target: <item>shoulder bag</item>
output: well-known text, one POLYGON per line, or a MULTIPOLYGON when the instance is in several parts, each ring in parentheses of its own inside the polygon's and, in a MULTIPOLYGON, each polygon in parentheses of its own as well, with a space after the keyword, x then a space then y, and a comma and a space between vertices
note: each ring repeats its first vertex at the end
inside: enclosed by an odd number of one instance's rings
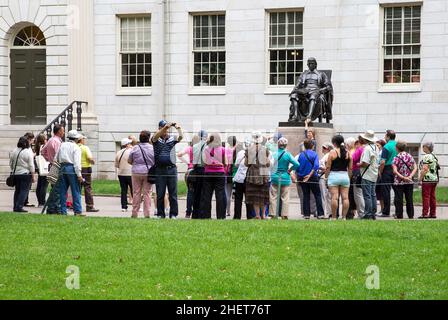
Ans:
POLYGON ((14 168, 13 172, 11 172, 9 177, 6 180, 6 182, 7 186, 11 187, 15 187, 16 182, 15 181, 15 174, 18 162, 19 157, 23 150, 23 148, 18 154, 14 168))
POLYGON ((59 155, 60 151, 59 151, 53 162, 50 167, 49 172, 47 176, 47 180, 51 185, 55 185, 57 182, 59 178, 60 170, 61 166, 59 162, 59 155))
POLYGON ((147 178, 148 183, 153 184, 157 183, 156 182, 155 166, 152 166, 150 169, 143 149, 139 144, 138 146, 140 149, 148 171, 147 178))

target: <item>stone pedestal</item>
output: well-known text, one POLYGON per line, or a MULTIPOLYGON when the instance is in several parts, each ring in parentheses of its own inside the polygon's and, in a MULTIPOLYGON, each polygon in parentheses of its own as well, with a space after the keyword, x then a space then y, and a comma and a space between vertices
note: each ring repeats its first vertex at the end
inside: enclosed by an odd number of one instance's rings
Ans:
MULTIPOLYGON (((280 133, 289 141, 288 147, 288 151, 294 156, 298 155, 301 151, 301 146, 305 138, 305 123, 281 123, 277 130, 280 133)), ((321 159, 322 155, 323 157, 321 148, 323 144, 327 142, 331 142, 332 138, 336 133, 336 132, 331 124, 311 123, 310 126, 315 132, 315 137, 317 144, 317 151, 321 159)))

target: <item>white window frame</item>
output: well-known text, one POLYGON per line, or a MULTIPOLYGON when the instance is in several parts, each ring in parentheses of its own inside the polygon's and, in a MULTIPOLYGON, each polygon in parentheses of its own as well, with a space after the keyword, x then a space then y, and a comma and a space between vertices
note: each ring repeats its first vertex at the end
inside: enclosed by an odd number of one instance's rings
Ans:
POLYGON ((134 14, 131 13, 127 14, 117 14, 116 17, 116 96, 147 96, 152 95, 152 88, 154 84, 154 58, 152 49, 153 47, 153 38, 152 17, 151 13, 136 13, 134 14), (151 87, 130 87, 126 88, 121 86, 122 77, 121 52, 121 24, 122 18, 141 18, 143 17, 149 17, 151 26, 151 48, 150 50, 152 63, 151 64, 151 87))
POLYGON ((225 95, 228 82, 227 72, 228 68, 227 39, 227 16, 226 11, 195 11, 193 12, 189 12, 189 21, 188 25, 189 31, 189 43, 188 47, 189 53, 189 88, 188 95, 225 95), (226 68, 225 76, 226 82, 226 86, 206 86, 202 87, 194 86, 194 56, 193 52, 194 48, 193 46, 194 34, 193 35, 194 17, 197 16, 201 16, 204 15, 224 15, 225 21, 225 42, 226 62, 225 60, 226 68))
MULTIPOLYGON (((270 22, 270 13, 281 12, 294 12, 301 11, 304 19, 305 15, 305 8, 301 7, 295 8, 284 8, 266 9, 265 12, 265 75, 265 90, 264 94, 268 95, 271 94, 276 95, 276 94, 280 95, 289 94, 293 90, 293 86, 289 85, 277 86, 270 85, 270 22)), ((304 28, 305 26, 304 21, 302 21, 303 27, 303 37, 302 46, 299 48, 294 48, 296 49, 303 50, 304 56, 304 70, 306 65, 305 54, 305 49, 304 45, 305 35, 304 37, 305 32, 304 28)))
MULTIPOLYGON (((416 83, 384 83, 384 39, 384 26, 385 8, 392 7, 420 6, 423 10, 423 2, 419 1, 413 2, 403 2, 397 1, 393 3, 386 3, 380 4, 380 19, 379 23, 380 27, 379 30, 380 34, 379 37, 380 41, 379 46, 379 61, 378 88, 378 92, 382 93, 407 92, 422 92, 422 84, 424 77, 424 73, 420 62, 420 82, 416 83)), ((422 51, 420 49, 420 61, 422 61, 422 51)), ((422 29, 420 29, 420 38, 422 35, 422 29)), ((422 49, 422 45, 422 41, 420 41, 420 48, 422 49)), ((421 28, 422 26, 422 17, 421 19, 421 28)))

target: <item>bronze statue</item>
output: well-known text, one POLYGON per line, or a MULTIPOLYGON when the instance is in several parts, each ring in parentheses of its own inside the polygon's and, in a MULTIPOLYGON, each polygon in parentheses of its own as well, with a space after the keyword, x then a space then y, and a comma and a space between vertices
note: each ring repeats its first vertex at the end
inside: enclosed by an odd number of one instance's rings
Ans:
POLYGON ((321 123, 324 117, 329 124, 332 119, 333 87, 331 81, 328 75, 324 72, 317 70, 317 62, 315 58, 308 58, 308 66, 309 70, 304 71, 299 78, 298 83, 290 95, 291 105, 290 109, 289 122, 304 122, 309 123, 318 119, 321 123))

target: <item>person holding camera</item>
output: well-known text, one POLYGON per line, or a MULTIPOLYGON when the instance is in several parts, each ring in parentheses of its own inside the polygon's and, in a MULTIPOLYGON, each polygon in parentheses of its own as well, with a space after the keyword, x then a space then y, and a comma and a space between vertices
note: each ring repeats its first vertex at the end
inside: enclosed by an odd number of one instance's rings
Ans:
POLYGON ((176 152, 175 148, 176 144, 182 141, 183 137, 183 133, 181 127, 175 123, 169 123, 165 120, 159 121, 159 130, 152 138, 153 147, 154 147, 156 183, 157 201, 157 211, 158 217, 163 219, 166 217, 164 200, 166 189, 168 189, 170 208, 169 217, 172 219, 177 219, 178 213, 177 185, 178 181, 178 175, 176 163, 176 152), (173 136, 168 133, 171 128, 175 128, 178 132, 178 136, 173 136))

